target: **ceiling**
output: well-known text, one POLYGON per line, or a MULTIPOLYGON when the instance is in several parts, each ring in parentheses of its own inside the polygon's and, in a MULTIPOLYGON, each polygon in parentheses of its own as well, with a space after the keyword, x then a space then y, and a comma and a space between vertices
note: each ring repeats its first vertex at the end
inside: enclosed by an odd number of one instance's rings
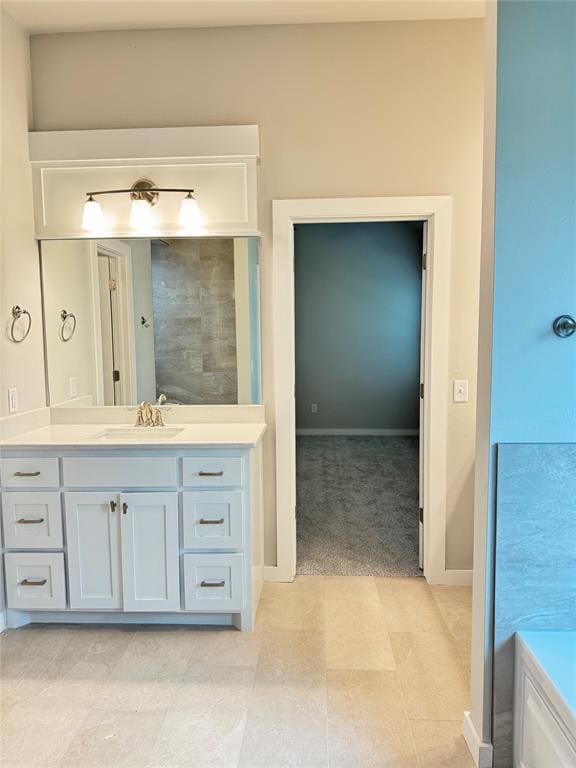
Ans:
POLYGON ((135 29, 197 27, 248 26, 254 25, 440 19, 484 17, 484 0, 4 0, 3 6, 18 23, 32 34, 48 33, 135 29))

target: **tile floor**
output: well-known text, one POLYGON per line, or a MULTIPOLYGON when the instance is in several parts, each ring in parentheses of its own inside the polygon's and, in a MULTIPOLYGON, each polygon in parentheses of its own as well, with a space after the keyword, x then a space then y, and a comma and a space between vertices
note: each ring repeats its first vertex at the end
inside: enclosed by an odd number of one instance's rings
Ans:
POLYGON ((266 584, 254 633, 242 634, 234 631, 160 628, 45 627, 6 631, 1 637, 2 653, 2 768, 469 768, 473 765, 460 734, 462 714, 468 705, 470 590, 465 587, 429 587, 423 580, 410 578, 298 577, 293 584, 266 584))

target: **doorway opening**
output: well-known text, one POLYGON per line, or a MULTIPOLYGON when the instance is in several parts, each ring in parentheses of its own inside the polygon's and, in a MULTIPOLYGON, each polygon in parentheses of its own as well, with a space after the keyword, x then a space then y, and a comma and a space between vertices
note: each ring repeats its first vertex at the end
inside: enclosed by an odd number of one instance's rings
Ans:
POLYGON ((460 583, 454 580, 454 573, 446 570, 446 484, 448 405, 448 342, 449 336, 452 200, 450 196, 435 196, 356 198, 332 198, 277 200, 273 201, 273 246, 272 269, 273 295, 273 324, 276 474, 276 564, 265 567, 265 579, 273 581, 292 581, 296 573, 296 428, 295 361, 294 227, 299 224, 417 221, 426 222, 426 264, 423 360, 424 364, 423 391, 424 406, 421 451, 423 511, 422 547, 424 576, 430 584, 460 583))
POLYGON ((135 396, 135 339, 132 268, 132 251, 128 243, 116 240, 92 241, 89 246, 90 252, 91 270, 95 372, 95 404, 108 406, 133 404, 135 396))
POLYGON ((422 383, 424 378, 422 304, 425 300, 426 222, 420 221, 307 224, 294 225, 296 464, 297 573, 311 575, 418 576, 422 573, 421 486, 419 435, 423 419, 422 383))

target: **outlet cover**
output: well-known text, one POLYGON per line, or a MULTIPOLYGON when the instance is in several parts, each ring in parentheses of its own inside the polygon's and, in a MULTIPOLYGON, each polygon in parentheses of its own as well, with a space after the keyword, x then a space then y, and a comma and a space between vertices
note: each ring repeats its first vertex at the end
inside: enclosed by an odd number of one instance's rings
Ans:
POLYGON ((318 413, 318 405, 317 403, 313 403, 310 405, 310 409, 311 413, 318 413))
POLYGON ((468 388, 469 383, 468 380, 453 380, 453 402, 457 403, 468 402, 469 397, 468 388))
POLYGON ((17 388, 8 388, 8 409, 10 414, 18 413, 18 392, 17 388))

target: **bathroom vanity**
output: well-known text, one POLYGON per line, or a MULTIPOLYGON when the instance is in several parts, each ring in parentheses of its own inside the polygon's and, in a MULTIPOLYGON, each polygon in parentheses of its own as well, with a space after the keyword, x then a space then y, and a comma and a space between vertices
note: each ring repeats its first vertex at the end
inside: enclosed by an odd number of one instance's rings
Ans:
POLYGON ((252 629, 262 581, 263 555, 261 441, 265 426, 260 423, 210 424, 199 423, 147 429, 116 424, 52 425, 1 442, 0 471, 7 621, 10 628, 32 622, 231 624, 242 631, 252 629))

